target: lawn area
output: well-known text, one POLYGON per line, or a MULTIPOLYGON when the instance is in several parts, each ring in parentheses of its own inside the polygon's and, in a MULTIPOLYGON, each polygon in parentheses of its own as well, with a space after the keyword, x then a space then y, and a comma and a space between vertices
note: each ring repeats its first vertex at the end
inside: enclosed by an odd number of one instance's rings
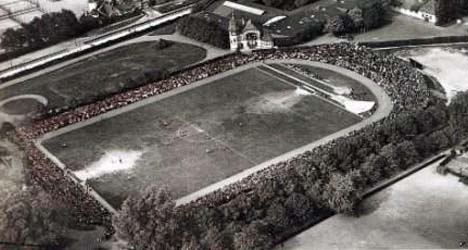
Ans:
POLYGON ((50 108, 54 108, 66 106, 74 106, 85 103, 91 102, 97 98, 120 92, 125 89, 136 87, 145 83, 131 79, 145 72, 158 70, 167 71, 173 71, 203 60, 206 55, 206 50, 193 45, 182 43, 174 43, 170 46, 163 49, 157 49, 157 41, 151 41, 131 44, 124 46, 92 56, 76 63, 69 65, 57 70, 17 84, 4 88, 0 93, 0 100, 25 93, 41 95, 48 99, 50 108))
POLYGON ((91 186, 114 206, 118 207, 127 196, 134 194, 151 185, 167 186, 177 199, 273 158, 310 143, 359 122, 361 118, 288 83, 264 73, 256 68, 252 68, 137 108, 45 140, 43 144, 49 151, 74 171, 75 175, 81 179, 88 179, 91 186))

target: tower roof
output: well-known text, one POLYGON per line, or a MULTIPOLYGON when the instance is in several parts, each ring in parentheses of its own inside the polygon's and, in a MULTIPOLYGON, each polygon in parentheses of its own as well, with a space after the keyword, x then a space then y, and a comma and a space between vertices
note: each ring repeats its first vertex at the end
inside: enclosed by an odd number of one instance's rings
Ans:
POLYGON ((237 32, 238 28, 236 19, 235 18, 234 12, 232 12, 230 21, 229 22, 229 31, 237 32))
POLYGON ((246 31, 254 30, 258 30, 257 26, 256 28, 252 21, 253 20, 249 19, 246 24, 243 30, 246 31))

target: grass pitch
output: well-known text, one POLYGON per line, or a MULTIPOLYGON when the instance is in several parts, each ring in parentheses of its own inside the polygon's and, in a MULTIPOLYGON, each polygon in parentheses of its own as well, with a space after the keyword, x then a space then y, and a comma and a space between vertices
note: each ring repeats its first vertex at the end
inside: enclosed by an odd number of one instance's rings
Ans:
POLYGON ((360 118, 281 80, 253 68, 152 103, 147 105, 46 140, 42 144, 64 163, 82 176, 90 175, 89 184, 114 206, 118 208, 125 198, 151 185, 166 185, 177 199, 263 162, 357 123, 360 118))
POLYGON ((141 42, 120 47, 85 59, 57 70, 11 86, 0 90, 0 99, 4 99, 25 93, 41 95, 48 99, 48 104, 49 108, 54 108, 68 106, 74 106, 92 101, 99 96, 104 96, 122 91, 124 89, 134 87, 135 83, 130 83, 130 78, 147 70, 157 69, 164 70, 177 70, 189 65, 200 61, 204 59, 206 55, 205 49, 193 45, 175 42, 170 46, 166 48, 158 50, 155 45, 158 42, 141 42))

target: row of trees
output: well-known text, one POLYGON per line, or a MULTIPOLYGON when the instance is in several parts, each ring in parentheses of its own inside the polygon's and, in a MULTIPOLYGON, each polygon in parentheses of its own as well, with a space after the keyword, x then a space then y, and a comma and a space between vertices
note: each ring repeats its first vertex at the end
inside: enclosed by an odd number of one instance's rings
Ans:
POLYGON ((217 20, 205 17, 201 15, 190 15, 185 17, 178 21, 177 28, 179 32, 183 35, 198 41, 210 44, 217 47, 224 49, 230 49, 229 39, 229 35, 228 31, 219 24, 217 20))
POLYGON ((10 196, 3 203, 5 207, 0 207, 0 237, 0 241, 18 245, 13 247, 9 246, 0 246, 0 249, 18 249, 22 244, 37 245, 49 249, 60 249, 62 242, 60 236, 65 229, 64 225, 58 222, 59 213, 57 211, 64 208, 51 201, 51 198, 44 191, 37 187, 30 187, 25 190, 20 190, 16 193, 10 196))
POLYGON ((457 143, 468 134, 468 92, 455 97, 449 107, 442 104, 435 104, 427 108, 394 115, 378 123, 367 127, 347 137, 342 138, 303 154, 287 162, 278 164, 256 175, 256 184, 249 183, 251 179, 245 179, 230 189, 210 194, 202 200, 184 206, 176 207, 167 190, 155 188, 148 189, 140 198, 132 197, 123 204, 121 213, 115 220, 115 226, 120 236, 126 238, 138 249, 268 249, 300 226, 319 217, 335 212, 352 212, 361 199, 365 190, 386 178, 390 177, 429 156, 457 143))
POLYGON ((329 31, 335 35, 340 36, 351 33, 356 32, 360 32, 373 29, 380 27, 385 24, 387 15, 387 2, 379 0, 358 0, 356 7, 345 13, 340 14, 331 18, 328 23, 329 31))
POLYGON ((80 33, 80 24, 74 13, 69 10, 63 10, 60 12, 43 14, 40 18, 35 18, 29 23, 23 23, 20 28, 16 29, 10 28, 5 31, 1 39, 1 46, 8 51, 13 51, 20 50, 24 48, 40 48, 77 35, 80 33))
MULTIPOLYGON (((6 56, 3 56, 0 60, 5 60, 39 49, 58 43, 62 41, 74 38, 84 34, 90 31, 110 24, 117 21, 127 18, 127 16, 116 16, 108 18, 103 16, 98 18, 87 15, 83 15, 78 19, 72 11, 68 10, 63 10, 60 12, 47 13, 39 17, 34 18, 30 23, 22 23, 20 28, 9 28, 2 34, 0 46, 6 50, 6 56)), ((139 13, 132 13, 129 15, 134 15, 139 13)))

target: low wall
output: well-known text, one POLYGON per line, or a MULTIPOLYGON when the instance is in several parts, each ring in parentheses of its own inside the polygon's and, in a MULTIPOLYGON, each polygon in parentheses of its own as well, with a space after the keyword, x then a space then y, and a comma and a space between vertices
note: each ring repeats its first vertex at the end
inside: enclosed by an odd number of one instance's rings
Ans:
POLYGON ((359 45, 368 47, 376 49, 387 48, 408 47, 413 46, 445 44, 458 43, 468 43, 468 34, 465 36, 449 36, 437 37, 423 38, 405 39, 401 40, 381 41, 358 42, 359 45))

